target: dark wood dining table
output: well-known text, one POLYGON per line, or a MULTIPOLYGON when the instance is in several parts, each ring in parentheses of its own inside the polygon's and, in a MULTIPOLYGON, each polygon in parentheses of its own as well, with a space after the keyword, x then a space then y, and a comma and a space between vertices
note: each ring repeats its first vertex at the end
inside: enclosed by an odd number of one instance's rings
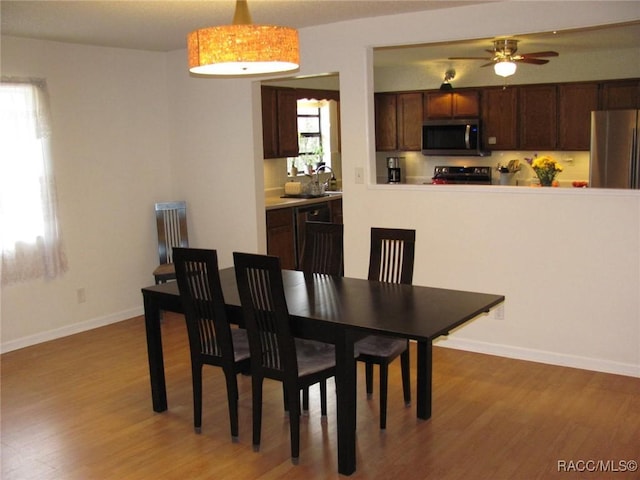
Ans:
MULTIPOLYGON (((504 296, 492 294, 408 285, 383 283, 361 279, 315 274, 305 274, 300 271, 283 270, 284 285, 293 331, 296 336, 328 342, 336 346, 336 369, 338 472, 350 476, 356 469, 356 363, 354 357, 354 342, 368 334, 381 334, 411 339, 417 341, 417 384, 416 389, 417 417, 424 420, 431 418, 432 382, 432 341, 504 301, 504 296)), ((161 311, 183 312, 176 281, 142 288, 153 410, 159 412, 167 410, 167 401, 161 333, 161 311)), ((228 312, 232 322, 242 323, 241 310, 234 269, 230 268, 220 269, 220 277, 228 312)))

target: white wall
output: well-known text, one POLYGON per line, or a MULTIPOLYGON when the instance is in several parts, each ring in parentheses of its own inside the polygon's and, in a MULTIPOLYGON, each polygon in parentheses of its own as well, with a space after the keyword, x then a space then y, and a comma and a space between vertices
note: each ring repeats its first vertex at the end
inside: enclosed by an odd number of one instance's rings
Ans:
POLYGON ((153 282, 151 273, 157 260, 156 238, 153 206, 155 202, 172 199, 169 171, 169 150, 165 54, 82 46, 51 42, 2 37, 2 75, 37 77, 47 79, 52 115, 52 151, 55 169, 62 230, 70 269, 60 280, 30 282, 1 288, 1 335, 3 352, 9 350, 141 314, 140 288, 153 282), (78 304, 76 291, 85 288, 86 303, 78 304))
MULTIPOLYGON (((388 44, 419 43, 586 26, 639 18, 637 3, 589 3, 587 8, 577 2, 554 2, 553 15, 533 3, 509 2, 500 5, 500 17, 492 15, 495 6, 466 7, 467 15, 450 10, 375 19, 321 28, 323 41, 309 51, 310 58, 323 54, 351 60, 339 68, 341 92, 346 274, 366 277, 368 230, 372 226, 416 228, 417 238, 415 284, 474 290, 505 294, 504 321, 485 316, 466 326, 441 343, 486 352, 640 376, 640 192, 623 191, 493 188, 441 188, 430 186, 373 186, 375 181, 371 63, 371 47, 388 44), (355 185, 355 170, 362 167, 370 184, 355 185), (474 253, 464 258, 455 258, 460 251, 474 253)), ((318 61, 317 69, 336 70, 318 61)))
MULTIPOLYGON (((640 19, 636 2, 553 2, 553 15, 548 15, 549 2, 503 2, 498 17, 492 4, 363 20, 303 29, 301 33, 302 75, 337 71, 340 76, 346 275, 366 277, 370 226, 404 227, 417 229, 415 284, 482 291, 505 294, 504 320, 482 317, 464 327, 442 343, 470 349, 640 376, 640 192, 630 191, 552 189, 476 188, 375 185, 374 168, 372 47, 387 44, 420 43, 578 27, 640 19), (363 169, 367 182, 355 184, 356 169, 363 169), (462 250, 477 253, 463 260, 452 256, 462 250)), ((159 144, 157 157, 171 164, 157 171, 171 174, 171 184, 161 188, 141 174, 133 184, 109 171, 113 155, 101 155, 99 170, 107 178, 99 182, 108 198, 131 206, 125 222, 139 227, 127 240, 137 246, 138 260, 118 261, 121 248, 107 248, 109 254, 91 253, 97 234, 88 238, 90 247, 81 250, 82 236, 74 243, 73 267, 89 273, 92 281, 110 291, 111 304, 84 314, 76 313, 75 291, 81 276, 53 283, 66 298, 59 301, 41 284, 2 291, 3 344, 62 325, 125 311, 142 303, 138 288, 149 282, 153 253, 147 246, 156 241, 139 190, 178 195, 190 201, 191 231, 196 245, 218 248, 223 266, 229 265, 233 249, 264 251, 264 209, 258 84, 253 79, 221 80, 190 78, 186 72, 184 50, 166 55, 166 86, 169 126, 152 132, 159 144), (33 306, 23 304, 28 295, 40 299, 50 316, 33 315, 33 306), (29 330, 15 325, 27 318, 32 322, 29 330), (110 277, 103 280, 98 272, 106 269, 110 277), (113 267, 114 258, 123 269, 113 267), (116 188, 123 181, 129 188, 116 188)), ((161 70, 155 55, 109 49, 67 46, 45 63, 49 66, 40 74, 72 81, 83 72, 78 69, 67 72, 65 64, 75 55, 86 57, 106 55, 117 65, 118 78, 105 71, 77 87, 100 91, 114 81, 128 101, 151 123, 155 118, 148 89, 128 97, 126 77, 145 85, 155 76, 140 68, 119 69, 130 55, 161 70)), ((96 230, 96 220, 67 207, 72 237, 83 222, 87 230, 96 230)), ((16 66, 19 51, 30 59, 35 55, 18 40, 12 47, 16 66)), ((74 184, 96 179, 90 171, 82 170, 74 184)), ((109 107, 108 115, 118 117, 121 110, 109 107)), ((153 160, 143 154, 139 161, 148 166, 153 160)), ((73 108, 59 107, 64 114, 72 116, 73 108)), ((136 133, 149 133, 142 124, 136 133)), ((3 74, 6 57, 3 44, 3 74)))

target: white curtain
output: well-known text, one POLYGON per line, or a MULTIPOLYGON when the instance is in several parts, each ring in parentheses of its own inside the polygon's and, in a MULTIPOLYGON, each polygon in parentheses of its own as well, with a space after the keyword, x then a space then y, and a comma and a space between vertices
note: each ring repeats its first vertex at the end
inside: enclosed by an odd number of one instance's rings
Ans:
POLYGON ((3 285, 40 278, 52 279, 67 271, 67 261, 64 253, 57 215, 56 190, 49 157, 49 141, 51 130, 46 84, 43 80, 31 79, 16 79, 3 77, 0 86, 0 244, 2 251, 2 260, 0 269, 3 285))

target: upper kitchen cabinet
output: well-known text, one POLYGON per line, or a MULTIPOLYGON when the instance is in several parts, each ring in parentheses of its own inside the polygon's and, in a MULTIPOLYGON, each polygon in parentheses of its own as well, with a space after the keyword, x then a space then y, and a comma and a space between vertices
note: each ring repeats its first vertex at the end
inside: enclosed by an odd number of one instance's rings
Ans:
POLYGON ((271 158, 293 157, 299 154, 297 123, 297 94, 294 88, 271 87, 262 85, 262 92, 263 149, 265 158, 271 158))
POLYGON ((527 150, 554 150, 557 145, 557 98, 556 85, 531 85, 519 87, 520 129, 520 148, 527 150))
POLYGON ((558 101, 558 148, 562 150, 590 150, 591 111, 598 109, 598 83, 572 83, 558 85, 557 95, 558 101))
POLYGON ((424 119, 469 118, 478 117, 480 108, 479 95, 478 91, 474 90, 466 90, 454 92, 428 92, 424 94, 424 119))
POLYGON ((488 149, 493 150, 514 150, 518 148, 517 88, 508 88, 497 87, 482 89, 481 109, 483 145, 488 149))
POLYGON ((628 80, 607 82, 602 85, 601 96, 601 110, 626 109, 636 109, 640 108, 640 80, 636 79, 634 80, 628 80))
POLYGON ((391 93, 379 93, 374 95, 375 111, 375 127, 376 151, 392 151, 396 150, 397 144, 397 94, 391 93))
POLYGON ((402 93, 397 95, 397 136, 398 150, 407 151, 421 151, 421 146, 423 107, 423 95, 419 92, 413 93, 402 93))
POLYGON ((379 93, 375 95, 375 117, 376 151, 421 151, 422 111, 422 92, 410 92, 408 93, 379 93))

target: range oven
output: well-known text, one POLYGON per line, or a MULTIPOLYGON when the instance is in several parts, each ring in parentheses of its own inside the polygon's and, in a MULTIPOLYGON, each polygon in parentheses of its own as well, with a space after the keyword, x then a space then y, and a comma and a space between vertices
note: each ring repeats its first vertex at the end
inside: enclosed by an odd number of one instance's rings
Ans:
POLYGON ((432 178, 432 184, 472 184, 491 185, 492 181, 491 174, 492 168, 488 166, 471 167, 463 166, 436 166, 434 169, 434 175, 432 178))

